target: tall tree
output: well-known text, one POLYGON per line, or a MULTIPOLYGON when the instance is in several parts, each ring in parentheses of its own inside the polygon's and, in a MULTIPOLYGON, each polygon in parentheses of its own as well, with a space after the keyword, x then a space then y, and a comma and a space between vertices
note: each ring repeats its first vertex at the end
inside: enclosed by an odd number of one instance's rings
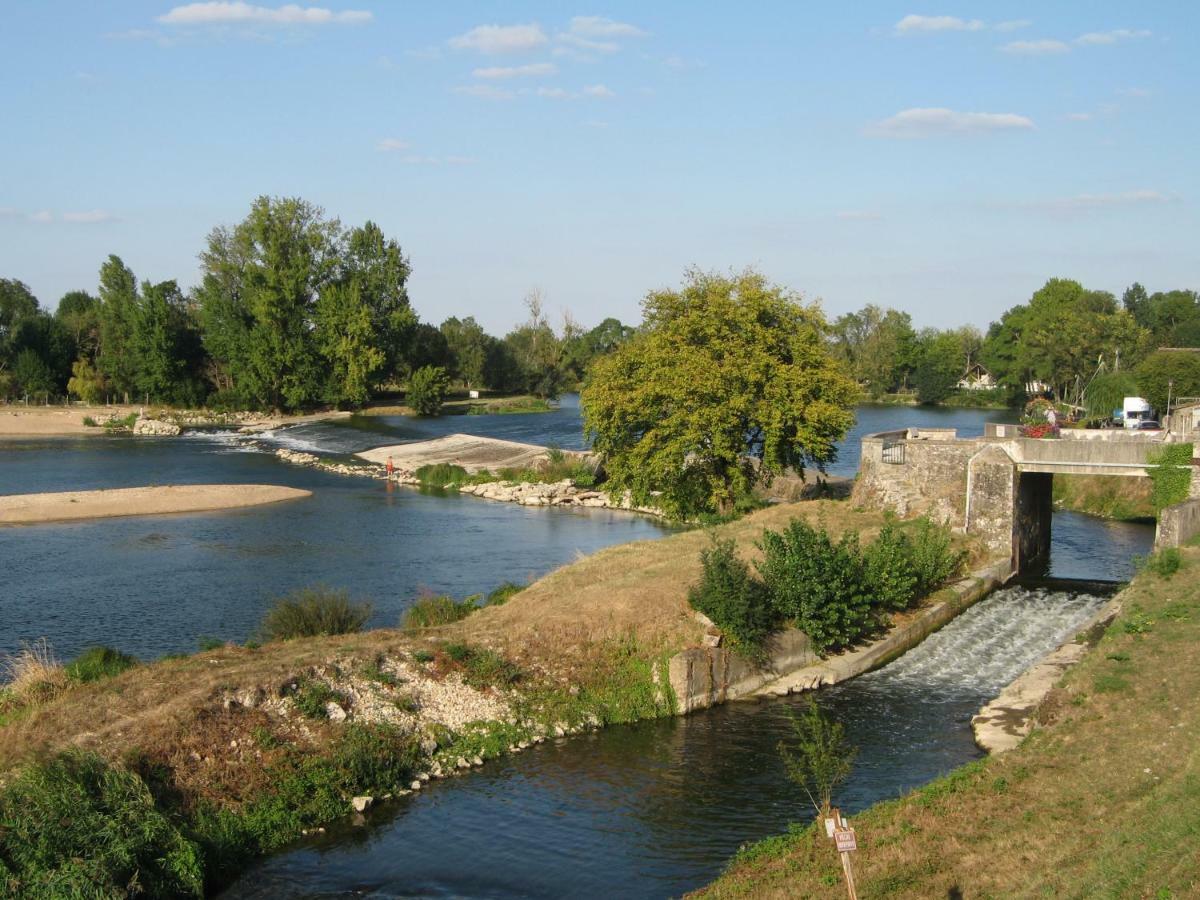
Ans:
POLYGON ((134 347, 139 302, 136 277, 117 255, 110 255, 100 269, 99 284, 100 305, 98 366, 111 388, 120 394, 128 395, 137 390, 136 377, 137 371, 134 347))
POLYGON ((583 395, 585 426, 604 462, 613 490, 630 490, 638 502, 653 503, 678 516, 728 509, 755 484, 789 468, 802 472, 809 465, 821 466, 835 457, 835 444, 851 426, 858 388, 827 351, 825 321, 817 307, 803 305, 794 294, 751 270, 729 276, 690 270, 680 291, 654 291, 644 299, 644 330, 613 353, 596 361, 583 395))
POLYGON ((441 323, 440 330, 446 340, 450 364, 448 368, 452 376, 459 379, 468 387, 477 387, 484 383, 487 359, 490 346, 494 341, 471 316, 461 320, 452 316, 441 323))
POLYGON ((370 387, 376 387, 376 379, 393 377, 402 363, 406 340, 418 321, 407 295, 407 280, 411 272, 410 264, 396 241, 387 239, 378 225, 369 221, 364 226, 348 231, 342 264, 341 279, 353 288, 347 298, 353 298, 353 305, 361 304, 369 313, 372 355, 381 354, 378 364, 368 374, 367 382, 370 387))
POLYGON ((156 401, 175 400, 183 379, 185 364, 177 338, 178 322, 177 309, 183 306, 183 296, 174 280, 154 284, 144 281, 135 310, 133 331, 127 348, 133 357, 133 380, 138 393, 156 401))
POLYGON ((831 329, 833 353, 845 363, 854 376, 869 394, 876 397, 896 389, 906 382, 916 364, 912 354, 915 335, 909 314, 868 304, 860 311, 841 315, 833 324, 831 329))
POLYGON ((100 340, 100 302, 98 298, 83 290, 69 291, 60 299, 55 311, 55 317, 63 323, 71 334, 80 354, 91 360, 96 357, 100 340))

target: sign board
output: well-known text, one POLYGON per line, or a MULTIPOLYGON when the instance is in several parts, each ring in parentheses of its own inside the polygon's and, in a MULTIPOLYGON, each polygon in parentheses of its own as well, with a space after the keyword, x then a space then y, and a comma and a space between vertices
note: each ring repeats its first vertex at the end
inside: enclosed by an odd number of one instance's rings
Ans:
POLYGON ((856 835, 853 829, 839 829, 834 832, 834 838, 837 851, 841 853, 857 850, 856 835))

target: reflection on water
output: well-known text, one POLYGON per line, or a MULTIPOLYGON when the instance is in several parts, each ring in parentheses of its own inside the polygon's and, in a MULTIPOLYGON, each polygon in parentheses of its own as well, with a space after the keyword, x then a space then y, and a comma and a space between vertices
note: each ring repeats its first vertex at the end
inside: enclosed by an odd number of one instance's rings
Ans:
MULTIPOLYGON (((805 797, 786 778, 775 747, 790 732, 788 713, 800 699, 757 703, 736 703, 681 719, 620 727, 542 747, 489 765, 462 778, 435 784, 418 796, 379 809, 367 828, 347 827, 262 864, 227 893, 229 898, 369 896, 518 897, 674 897, 713 878, 742 843, 786 830, 788 823, 812 818, 805 797)), ((852 777, 837 800, 851 812, 903 792, 978 756, 967 724, 977 709, 1030 663, 1070 635, 1104 601, 1089 595, 1007 589, 978 604, 916 649, 880 671, 817 694, 820 704, 843 723, 859 754, 852 777)))

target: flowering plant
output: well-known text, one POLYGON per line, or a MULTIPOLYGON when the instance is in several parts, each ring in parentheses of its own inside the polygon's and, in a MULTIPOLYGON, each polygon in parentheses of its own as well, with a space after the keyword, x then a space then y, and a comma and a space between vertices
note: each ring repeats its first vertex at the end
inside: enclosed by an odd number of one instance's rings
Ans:
POLYGON ((1030 438, 1059 438, 1060 430, 1058 425, 1047 422, 1040 423, 1025 425, 1020 427, 1019 431, 1022 436, 1030 438))

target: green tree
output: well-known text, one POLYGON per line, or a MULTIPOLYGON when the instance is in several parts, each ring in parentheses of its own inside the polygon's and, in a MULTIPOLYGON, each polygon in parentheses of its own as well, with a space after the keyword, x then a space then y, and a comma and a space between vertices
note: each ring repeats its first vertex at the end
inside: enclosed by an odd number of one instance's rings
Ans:
POLYGON ((618 319, 610 317, 604 320, 594 328, 564 341, 562 367, 569 381, 579 383, 583 381, 593 361, 598 358, 613 352, 632 338, 636 332, 635 327, 623 325, 618 319))
POLYGON ((472 316, 461 320, 452 316, 441 323, 440 330, 446 342, 450 365, 448 367, 450 373, 461 381, 468 387, 477 387, 484 383, 488 352, 495 339, 489 336, 472 316))
POLYGON ((1136 375, 1139 392, 1161 416, 1167 414, 1168 395, 1174 400, 1180 397, 1200 397, 1200 351, 1178 350, 1158 350, 1146 357, 1137 367, 1136 375))
POLYGON ((883 309, 874 305, 868 305, 858 312, 843 314, 832 325, 832 346, 835 356, 844 362, 855 378, 871 396, 877 397, 905 385, 915 365, 912 354, 912 346, 915 336, 909 315, 892 309, 883 309))
POLYGON ((0 279, 0 352, 5 351, 12 330, 19 321, 36 315, 39 309, 37 299, 23 282, 13 279, 0 279))
POLYGON ((96 404, 104 398, 104 383, 103 376, 87 358, 81 357, 75 361, 72 367, 72 376, 69 380, 67 387, 69 392, 90 404, 96 404))
POLYGON ((136 390, 137 361, 134 346, 139 300, 135 275, 118 256, 110 255, 100 269, 100 295, 98 365, 110 387, 119 394, 127 396, 136 390))
POLYGON ((802 473, 807 465, 821 466, 835 458, 835 444, 851 426, 858 388, 827 352, 825 320, 817 307, 802 304, 797 296, 751 270, 729 276, 690 270, 680 291, 653 291, 643 301, 644 330, 613 353, 595 361, 583 398, 586 431, 604 460, 611 490, 629 490, 639 503, 652 503, 681 518, 705 511, 728 511, 753 485, 789 468, 802 473))
POLYGON ((1104 362, 1115 359, 1118 350, 1123 360, 1132 364, 1142 355, 1149 337, 1130 312, 1119 308, 1114 297, 1105 292, 1087 290, 1078 282, 1065 279, 1050 279, 1026 304, 1009 310, 989 331, 983 350, 984 362, 1003 383, 1019 389, 1032 379, 1050 384, 1059 400, 1076 401, 1085 385, 1104 362))
POLYGON ((21 350, 16 354, 12 368, 12 376, 18 394, 33 398, 44 399, 55 391, 56 385, 53 371, 36 351, 27 348, 21 350))
POLYGON ((133 314, 133 330, 128 343, 128 351, 132 356, 133 380, 137 392, 157 401, 174 400, 183 377, 184 363, 176 337, 178 319, 175 310, 183 305, 183 296, 174 280, 154 284, 144 281, 133 314))
POLYGON ((918 342, 920 349, 914 379, 918 400, 922 403, 938 403, 946 399, 954 390, 965 368, 962 336, 954 331, 939 331, 935 329, 926 329, 921 334, 918 342))
POLYGON ((89 359, 95 359, 98 350, 100 339, 100 301, 86 291, 76 290, 67 293, 60 299, 54 315, 66 327, 79 351, 89 359))
POLYGON ((351 280, 343 283, 329 285, 321 293, 316 303, 317 341, 323 355, 330 363, 330 376, 325 392, 325 399, 336 404, 347 402, 356 406, 365 403, 378 375, 388 361, 388 353, 377 341, 378 333, 374 330, 372 310, 363 297, 359 281, 351 280))
POLYGON ((342 260, 341 281, 349 285, 350 293, 344 295, 352 310, 362 305, 369 313, 370 339, 369 353, 365 343, 359 342, 354 370, 367 373, 367 387, 374 389, 380 380, 393 377, 404 362, 403 355, 408 337, 418 320, 407 295, 407 283, 411 268, 398 243, 385 237, 378 225, 368 220, 362 227, 349 230, 342 260), (378 356, 378 363, 367 365, 378 356))
POLYGON ((406 393, 406 402, 418 415, 427 416, 439 415, 449 387, 449 378, 443 367, 431 366, 424 366, 413 372, 409 380, 406 393))
POLYGON ((562 367, 564 340, 555 334, 544 311, 542 298, 539 291, 534 290, 526 298, 525 302, 529 312, 529 320, 505 336, 505 340, 520 371, 521 389, 540 397, 557 398, 566 381, 562 367))
POLYGON ((297 408, 313 401, 321 394, 324 380, 315 324, 317 299, 321 291, 334 281, 338 273, 342 231, 339 221, 325 219, 322 209, 297 198, 259 197, 245 219, 233 229, 218 227, 209 234, 207 250, 201 254, 203 278, 198 294, 205 346, 226 372, 231 385, 258 402, 280 408, 297 408))

